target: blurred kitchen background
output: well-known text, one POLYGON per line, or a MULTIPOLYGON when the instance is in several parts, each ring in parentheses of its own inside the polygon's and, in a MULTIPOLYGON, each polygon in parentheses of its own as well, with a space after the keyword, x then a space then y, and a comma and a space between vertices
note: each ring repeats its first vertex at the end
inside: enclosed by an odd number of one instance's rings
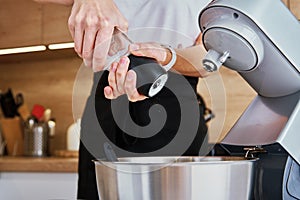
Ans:
MULTIPOLYGON (((55 120, 56 124, 55 135, 50 141, 50 151, 53 155, 54 150, 62 150, 66 149, 67 138, 66 136, 68 128, 74 121, 72 111, 72 97, 73 87, 76 75, 82 63, 81 59, 77 56, 72 48, 60 50, 48 50, 38 52, 4 55, 0 55, 0 89, 4 94, 10 87, 14 95, 21 93, 24 98, 24 102, 31 111, 36 103, 52 110, 51 115, 55 120)), ((50 44, 73 42, 68 29, 67 22, 71 8, 63 6, 51 4, 39 4, 30 0, 0 0, 0 49, 40 45, 45 45, 46 47, 50 44)), ((235 72, 222 68, 221 73, 224 83, 226 91, 226 119, 220 140, 240 115, 255 95, 254 91, 235 72)), ((297 17, 300 18, 300 0, 285 0, 284 2, 297 17)), ((202 94, 209 107, 215 107, 211 105, 209 92, 203 80, 199 86, 200 95, 202 94)), ((219 99, 223 101, 224 97, 219 99)))

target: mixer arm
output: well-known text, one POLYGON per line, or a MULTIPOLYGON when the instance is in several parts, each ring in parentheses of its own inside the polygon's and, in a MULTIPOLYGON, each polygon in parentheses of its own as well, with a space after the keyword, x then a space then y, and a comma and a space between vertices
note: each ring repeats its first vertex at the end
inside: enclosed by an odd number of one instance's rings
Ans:
POLYGON ((252 102, 223 140, 222 143, 238 145, 259 145, 276 143, 280 143, 295 160, 300 164, 300 136, 299 132, 300 128, 300 58, 299 54, 300 50, 300 23, 295 17, 280 0, 220 0, 213 1, 199 14, 199 25, 203 35, 203 44, 208 53, 203 60, 203 66, 209 71, 215 71, 222 65, 238 72, 245 80, 259 95, 252 102))

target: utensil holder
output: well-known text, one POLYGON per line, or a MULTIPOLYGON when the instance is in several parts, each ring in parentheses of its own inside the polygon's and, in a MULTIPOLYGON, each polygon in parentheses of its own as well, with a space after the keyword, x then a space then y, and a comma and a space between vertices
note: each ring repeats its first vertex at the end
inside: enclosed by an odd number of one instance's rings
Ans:
POLYGON ((48 156, 49 154, 49 127, 47 123, 45 122, 39 122, 30 126, 26 124, 25 126, 24 135, 24 155, 27 156, 34 156, 41 157, 48 156))

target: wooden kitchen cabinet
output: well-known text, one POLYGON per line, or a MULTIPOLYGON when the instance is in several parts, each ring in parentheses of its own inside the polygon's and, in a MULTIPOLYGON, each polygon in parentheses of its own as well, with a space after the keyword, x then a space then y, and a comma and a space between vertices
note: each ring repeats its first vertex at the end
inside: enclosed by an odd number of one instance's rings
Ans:
MULTIPOLYGON (((1 19, 0 24, 0 48, 18 47, 32 45, 56 43, 73 41, 69 32, 67 23, 71 8, 70 6, 65 6, 53 4, 43 4, 37 3, 32 0, 0 0, 1 7, 0 8, 0 15, 1 19)), ((282 0, 291 10, 295 14, 298 19, 300 19, 300 0, 282 0)))
POLYGON ((73 41, 71 37, 71 35, 68 28, 68 19, 71 11, 71 7, 69 6, 64 6, 52 4, 48 4, 43 6, 42 33, 43 38, 42 39, 42 43, 45 44, 68 42, 73 41))
POLYGON ((0 18, 1 16, 0 25, 0 48, 5 48, 26 46, 65 42, 73 41, 69 32, 67 23, 71 8, 70 6, 65 6, 53 4, 42 4, 35 2, 32 0, 0 0, 0 18))
POLYGON ((31 0, 0 0, 0 19, 1 17, 0 24, 0 48, 16 47, 21 46, 34 45, 41 44, 41 37, 42 31, 41 27, 42 17, 42 12, 41 5, 36 3, 31 0))

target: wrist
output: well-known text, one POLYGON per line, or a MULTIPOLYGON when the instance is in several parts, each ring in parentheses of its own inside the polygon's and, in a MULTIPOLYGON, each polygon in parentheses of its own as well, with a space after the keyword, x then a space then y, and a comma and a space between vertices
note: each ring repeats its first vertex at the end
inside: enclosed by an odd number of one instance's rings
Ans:
POLYGON ((177 59, 177 56, 175 51, 171 46, 167 45, 161 45, 162 47, 166 49, 166 57, 164 61, 164 62, 161 63, 163 68, 167 71, 171 69, 175 64, 177 59))

